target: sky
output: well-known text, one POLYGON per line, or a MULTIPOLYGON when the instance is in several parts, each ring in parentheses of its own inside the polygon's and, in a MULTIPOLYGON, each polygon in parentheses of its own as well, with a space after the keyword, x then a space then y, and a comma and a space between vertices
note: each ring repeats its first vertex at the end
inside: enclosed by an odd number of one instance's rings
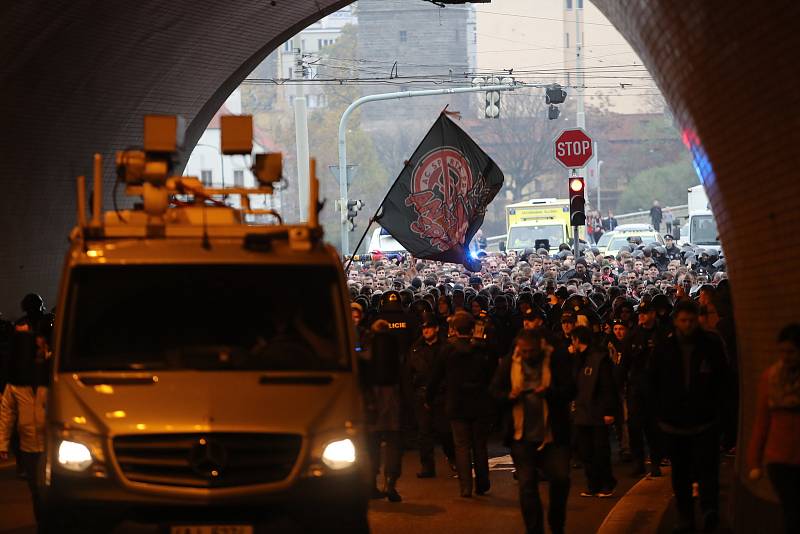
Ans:
MULTIPOLYGON (((574 59, 575 9, 568 11, 566 15, 568 22, 564 24, 564 0, 494 0, 487 4, 474 4, 477 14, 477 67, 482 70, 513 69, 521 76, 532 81, 554 76, 564 77, 566 33, 570 33, 568 56, 570 60, 574 59)), ((631 113, 655 110, 647 109, 653 99, 638 95, 659 95, 658 90, 638 57, 620 34, 592 3, 586 2, 584 12, 584 49, 587 95, 608 95, 613 111, 631 113), (627 84, 624 90, 619 83, 627 84)))

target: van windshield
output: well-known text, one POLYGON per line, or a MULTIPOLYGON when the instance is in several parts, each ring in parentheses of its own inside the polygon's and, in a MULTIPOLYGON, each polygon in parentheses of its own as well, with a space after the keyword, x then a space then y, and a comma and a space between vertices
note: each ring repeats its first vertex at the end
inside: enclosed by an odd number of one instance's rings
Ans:
POLYGON ((316 266, 220 265, 79 267, 75 269, 71 279, 60 362, 61 371, 186 369, 205 370, 269 370, 304 371, 349 369, 350 361, 343 334, 345 325, 335 269, 316 266))
POLYGON ((566 241, 564 234, 564 227, 561 225, 542 225, 538 226, 520 226, 512 227, 509 233, 508 240, 508 248, 513 249, 518 249, 533 248, 537 240, 547 239, 551 247, 557 247, 562 243, 566 241))
POLYGON ((690 234, 692 244, 699 245, 719 245, 718 232, 716 223, 712 215, 700 215, 691 217, 691 223, 690 234))

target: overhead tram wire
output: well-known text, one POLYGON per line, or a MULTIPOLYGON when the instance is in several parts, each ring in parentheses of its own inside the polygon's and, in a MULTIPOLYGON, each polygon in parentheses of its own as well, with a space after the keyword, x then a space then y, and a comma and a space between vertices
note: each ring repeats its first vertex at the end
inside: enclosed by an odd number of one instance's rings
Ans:
MULTIPOLYGON (((517 18, 524 18, 538 20, 553 21, 563 23, 565 19, 559 18, 542 17, 512 13, 495 12, 491 11, 475 10, 476 13, 501 16, 509 16, 517 18)), ((583 21, 583 25, 590 25, 610 27, 615 27, 613 24, 607 23, 589 22, 583 21)), ((566 22, 575 22, 575 20, 566 19, 566 22)))

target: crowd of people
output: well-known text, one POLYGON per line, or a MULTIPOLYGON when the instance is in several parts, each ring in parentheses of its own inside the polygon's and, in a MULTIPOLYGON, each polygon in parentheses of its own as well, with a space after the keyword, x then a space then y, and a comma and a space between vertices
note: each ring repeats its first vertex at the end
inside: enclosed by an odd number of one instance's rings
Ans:
MULTIPOLYGON (((481 271, 471 272, 459 265, 416 259, 404 254, 367 256, 349 265, 347 281, 369 431, 369 456, 372 468, 371 497, 402 502, 399 485, 403 453, 410 443, 419 450, 419 479, 437 477, 436 447, 440 446, 464 499, 490 492, 489 438, 497 436, 513 457, 522 513, 528 533, 543 533, 545 521, 538 485, 543 478, 549 485, 548 524, 552 533, 564 533, 573 468, 583 467, 580 495, 587 498, 613 497, 617 485, 611 465, 614 449, 635 476, 661 477, 661 466, 669 464, 679 519, 676 532, 692 532, 696 526, 693 493, 699 493, 702 530, 712 533, 719 522, 719 455, 735 450, 738 416, 737 349, 732 305, 725 266, 705 251, 676 247, 670 238, 665 247, 633 244, 610 257, 587 245, 577 258, 566 244, 554 250, 480 254, 481 271)), ((43 426, 47 390, 53 318, 38 295, 28 294, 22 301, 23 316, 13 322, 0 320, 0 460, 15 455, 20 476, 28 478, 34 497, 37 491, 31 475, 44 449, 43 426)), ((759 385, 755 427, 746 459, 753 480, 767 474, 783 504, 787 533, 800 528, 798 486, 800 475, 800 325, 793 324, 780 331, 781 359, 766 371, 759 385)))
MULTIPOLYGON (((670 464, 679 521, 676 532, 690 532, 696 528, 693 493, 699 493, 702 531, 713 532, 719 523, 719 455, 735 451, 738 415, 737 350, 729 284, 724 268, 703 251, 676 247, 670 238, 667 247, 632 246, 608 257, 587 246, 577 259, 565 244, 554 254, 547 250, 482 254, 480 272, 468 272, 462 266, 395 255, 374 255, 350 265, 347 274, 374 451, 384 442, 391 454, 372 457, 375 478, 384 469, 384 488, 373 479, 372 497, 400 501, 398 482, 403 444, 416 428, 421 478, 435 477, 434 444, 440 444, 451 468, 458 475, 460 496, 482 495, 490 490, 487 442, 495 430, 514 459, 521 509, 528 533, 544 532, 544 516, 537 483, 543 476, 549 483, 548 525, 553 533, 564 532, 572 466, 583 464, 582 498, 612 497, 617 483, 612 472, 612 442, 635 476, 660 477, 662 465, 670 464), (386 337, 393 340, 396 374, 374 381, 374 368, 373 343, 386 337)), ((790 340, 797 359, 800 340, 790 340)), ((796 389, 787 402, 796 401, 796 389)))

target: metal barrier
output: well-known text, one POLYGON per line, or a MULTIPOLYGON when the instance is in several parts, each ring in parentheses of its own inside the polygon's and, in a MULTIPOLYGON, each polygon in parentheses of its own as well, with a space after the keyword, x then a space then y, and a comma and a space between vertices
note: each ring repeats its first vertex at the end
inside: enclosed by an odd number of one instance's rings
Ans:
MULTIPOLYGON (((650 224, 650 217, 649 210, 616 215, 615 216, 619 224, 650 224)), ((680 205, 667 207, 673 212, 675 220, 675 224, 680 225, 682 221, 680 220, 688 218, 688 204, 680 205)))

